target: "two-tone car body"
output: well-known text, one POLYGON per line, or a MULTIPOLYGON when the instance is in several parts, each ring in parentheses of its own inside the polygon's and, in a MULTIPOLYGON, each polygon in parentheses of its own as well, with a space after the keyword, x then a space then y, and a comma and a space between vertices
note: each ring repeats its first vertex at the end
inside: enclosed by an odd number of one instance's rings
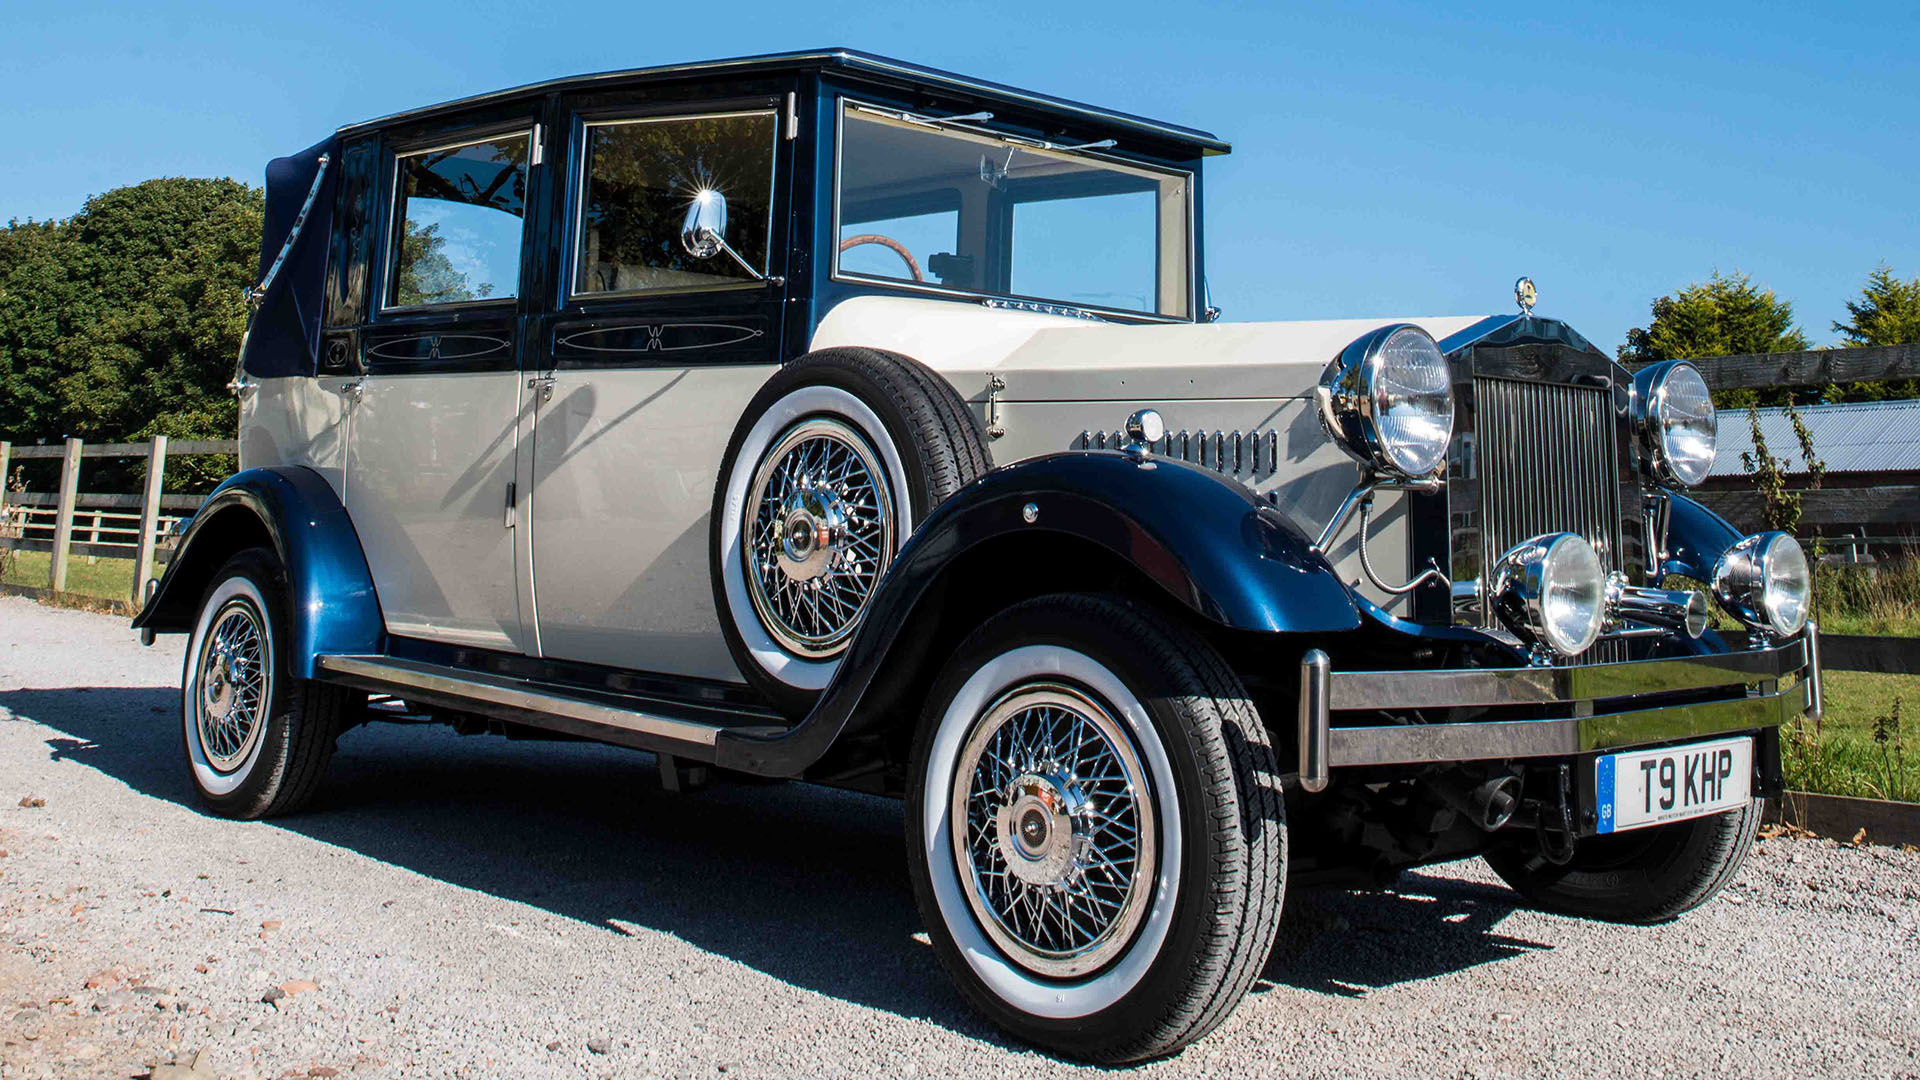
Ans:
POLYGON ((934 947, 972 1001, 1020 1036, 1075 1056, 1121 1062, 1173 1051, 1220 1021, 1265 962, 1287 881, 1380 882, 1408 866, 1480 855, 1537 904, 1626 922, 1670 918, 1707 898, 1738 868, 1779 770, 1778 725, 1820 706, 1807 562, 1790 536, 1743 536, 1681 493, 1711 461, 1714 415, 1699 375, 1683 364, 1629 374, 1565 324, 1523 310, 1503 316, 1215 323, 1202 277, 1202 167, 1228 146, 1207 133, 850 51, 830 50, 557 80, 355 124, 269 167, 262 289, 237 378, 242 468, 197 513, 136 626, 188 635, 182 740, 207 804, 237 817, 291 811, 312 794, 337 734, 400 711, 479 731, 585 737, 655 752, 670 779, 697 765, 904 796, 912 875, 934 947), (1748 632, 1736 642, 1705 628, 1712 602, 1748 632))

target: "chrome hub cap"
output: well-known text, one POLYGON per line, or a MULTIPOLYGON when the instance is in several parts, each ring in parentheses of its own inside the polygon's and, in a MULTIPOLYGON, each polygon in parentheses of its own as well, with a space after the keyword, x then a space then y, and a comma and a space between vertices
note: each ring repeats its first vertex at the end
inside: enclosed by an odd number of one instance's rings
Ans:
POLYGON ((961 753, 954 789, 954 855, 975 916, 995 944, 1018 965, 1045 977, 1074 978, 1100 970, 1125 950, 1146 911, 1155 869, 1154 815, 1145 774, 1130 737, 1109 710, 1081 691, 1055 683, 1030 683, 1006 693, 977 721, 961 753))
POLYGON ((894 512, 880 459, 862 435, 840 421, 817 417, 795 425, 773 445, 756 472, 747 505, 752 518, 743 552, 750 595, 762 624, 781 647, 800 656, 822 658, 838 654, 854 630, 877 581, 891 561, 894 547, 894 512))
POLYGON ((233 772, 249 757, 264 728, 264 712, 271 693, 263 626, 257 609, 248 601, 237 598, 228 602, 216 615, 205 638, 199 663, 196 733, 209 765, 218 772, 233 772))

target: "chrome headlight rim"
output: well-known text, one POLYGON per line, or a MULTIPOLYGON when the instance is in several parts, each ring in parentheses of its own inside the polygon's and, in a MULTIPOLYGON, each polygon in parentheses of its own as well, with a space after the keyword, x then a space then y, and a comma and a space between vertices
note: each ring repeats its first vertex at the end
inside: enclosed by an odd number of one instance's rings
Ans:
POLYGON ((1489 576, 1489 592, 1495 612, 1510 631, 1527 644, 1570 659, 1592 647, 1605 628, 1608 615, 1606 568, 1589 541, 1577 534, 1564 532, 1540 535, 1518 544, 1500 557, 1489 576), (1579 599, 1568 591, 1585 596, 1586 610, 1569 623, 1556 617, 1553 607, 1579 599))
POLYGON ((1712 588, 1724 611, 1753 630, 1787 638, 1802 631, 1811 617, 1812 602, 1812 569, 1803 547, 1789 534, 1775 530, 1748 535, 1730 547, 1714 565, 1712 588))
POLYGON ((1710 475, 1717 446, 1717 413, 1704 377, 1694 365, 1683 359, 1657 363, 1634 374, 1635 418, 1647 471, 1653 481, 1669 488, 1695 488, 1710 475), (1682 455, 1676 453, 1673 443, 1678 424, 1676 413, 1676 379, 1683 383, 1697 384, 1683 387, 1688 391, 1697 391, 1706 411, 1705 454, 1682 455))
POLYGON ((1421 479, 1444 469, 1457 412, 1450 367, 1438 344, 1428 332, 1413 323, 1395 323, 1376 328, 1346 346, 1323 374, 1317 397, 1323 430, 1354 460, 1381 472, 1408 479, 1421 479), (1399 342, 1411 342, 1430 351, 1440 376, 1442 409, 1433 414, 1443 418, 1444 437, 1421 448, 1395 442, 1383 434, 1382 422, 1395 410, 1383 384, 1387 350, 1399 342))

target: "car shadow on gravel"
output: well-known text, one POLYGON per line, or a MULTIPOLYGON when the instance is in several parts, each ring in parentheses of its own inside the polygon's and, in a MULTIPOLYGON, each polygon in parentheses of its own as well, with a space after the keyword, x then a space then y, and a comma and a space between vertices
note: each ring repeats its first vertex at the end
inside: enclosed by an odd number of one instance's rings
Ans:
MULTIPOLYGON (((588 743, 462 738, 438 726, 373 724, 345 734, 316 803, 303 813, 265 823, 420 874, 622 933, 661 931, 800 987, 903 1016, 924 1019, 997 1045, 1015 1046, 967 1008, 924 941, 906 873, 900 804, 890 800, 797 784, 721 780, 694 794, 664 792, 651 755, 588 743)), ((1511 908, 1501 890, 1410 874, 1398 893, 1303 892, 1289 895, 1281 936, 1257 990, 1279 984, 1336 996, 1432 976, 1546 947, 1495 933, 1492 926, 1511 908)), ((0 707, 67 733, 48 740, 51 756, 92 767, 149 796, 198 809, 181 760, 174 688, 71 688, 0 692, 0 707)))
POLYGON ((1357 892, 1306 890, 1289 893, 1279 936, 1254 993, 1281 985, 1321 993, 1359 998, 1374 989, 1439 976, 1553 947, 1549 944, 1500 933, 1497 926, 1519 906, 1517 896, 1499 887, 1426 874, 1407 873, 1393 890, 1357 892))

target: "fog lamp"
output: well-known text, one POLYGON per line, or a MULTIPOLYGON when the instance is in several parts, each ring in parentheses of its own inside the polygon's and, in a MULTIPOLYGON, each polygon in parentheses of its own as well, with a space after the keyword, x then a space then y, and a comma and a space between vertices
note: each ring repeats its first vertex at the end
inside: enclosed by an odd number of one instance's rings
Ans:
POLYGON ((1545 647, 1562 656, 1575 656, 1590 647, 1602 631, 1606 618, 1607 576, 1596 551, 1587 540, 1570 532, 1537 536, 1514 547, 1498 560, 1489 579, 1494 610, 1504 624, 1517 636, 1531 645, 1545 647))
POLYGON ((1771 531, 1747 536, 1728 549, 1715 565, 1713 589, 1725 611, 1754 630, 1784 636, 1797 633, 1807 624, 1811 605, 1811 568, 1802 547, 1793 537, 1783 532, 1771 531))

